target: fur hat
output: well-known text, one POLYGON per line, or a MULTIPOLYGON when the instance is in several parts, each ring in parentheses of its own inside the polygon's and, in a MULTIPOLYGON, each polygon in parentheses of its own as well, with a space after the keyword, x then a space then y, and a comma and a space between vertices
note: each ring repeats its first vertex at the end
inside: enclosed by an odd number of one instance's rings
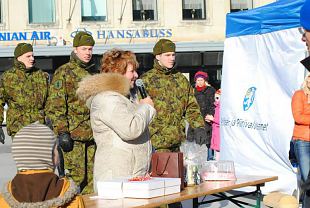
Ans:
POLYGON ((12 154, 14 161, 15 159, 16 165, 18 170, 24 170, 47 169, 54 169, 53 158, 53 150, 55 146, 56 141, 56 137, 52 130, 46 126, 37 122, 36 122, 22 128, 21 130, 17 132, 13 139, 12 146, 12 154))
POLYGON ((82 32, 78 32, 75 36, 73 42, 73 47, 86 46, 94 46, 95 42, 93 38, 89 33, 81 31, 82 32))
POLYGON ((307 30, 310 30, 310 0, 306 0, 300 11, 300 22, 301 26, 307 30))
POLYGON ((293 196, 284 193, 278 192, 271 192, 264 197, 263 200, 264 205, 275 208, 298 208, 298 203, 297 199, 293 196))
POLYGON ((160 39, 155 45, 153 48, 153 53, 155 56, 163 53, 170 52, 175 52, 176 47, 175 46, 175 45, 171 40, 167 39, 160 39))
POLYGON ((16 47, 14 51, 14 57, 17 58, 22 55, 28 52, 33 52, 33 48, 31 44, 27 43, 19 43, 16 47))
POLYGON ((198 78, 203 78, 204 80, 208 80, 208 74, 207 73, 202 71, 198 71, 194 76, 194 78, 195 82, 198 78))
POLYGON ((296 198, 296 197, 290 195, 286 195, 282 197, 281 197, 278 204, 277 208, 298 208, 299 206, 299 204, 296 198))

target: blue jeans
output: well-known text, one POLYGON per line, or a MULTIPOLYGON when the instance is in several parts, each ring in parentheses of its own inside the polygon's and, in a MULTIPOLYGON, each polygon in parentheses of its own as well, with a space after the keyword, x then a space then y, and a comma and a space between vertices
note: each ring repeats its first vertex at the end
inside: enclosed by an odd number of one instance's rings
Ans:
MULTIPOLYGON (((301 175, 302 182, 305 182, 307 178, 309 173, 310 173, 309 168, 310 170, 310 142, 299 140, 294 140, 294 149, 299 167, 299 168, 301 175)), ((309 199, 307 195, 305 193, 302 200, 303 202, 302 208, 306 208, 308 207, 307 203, 309 203, 309 199)))
POLYGON ((214 150, 210 148, 208 148, 208 155, 207 160, 209 161, 210 160, 214 160, 214 150))
POLYGON ((294 140, 294 148, 301 175, 301 178, 303 182, 307 179, 310 167, 310 142, 299 140, 294 140))

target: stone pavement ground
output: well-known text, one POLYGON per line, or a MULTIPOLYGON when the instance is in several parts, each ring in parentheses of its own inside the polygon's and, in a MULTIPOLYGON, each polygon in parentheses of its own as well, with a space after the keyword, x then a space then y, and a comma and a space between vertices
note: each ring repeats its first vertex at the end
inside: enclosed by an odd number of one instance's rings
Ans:
MULTIPOLYGON (((5 144, 0 144, 0 191, 2 190, 6 182, 14 177, 16 173, 16 166, 11 154, 11 143, 12 143, 11 139, 7 134, 6 137, 5 144)), ((201 208, 232 208, 239 207, 228 201, 223 201, 221 202, 215 202, 211 204, 206 204, 199 207, 201 208)), ((252 204, 255 204, 256 201, 255 196, 246 196, 248 197, 243 197, 239 198, 239 199, 252 204)), ((182 202, 183 208, 192 208, 192 202, 191 200, 187 200, 182 202)), ((214 199, 214 197, 213 196, 209 196, 205 199, 207 200, 214 199)), ((3 128, 3 129, 6 134, 6 128, 3 128)), ((202 200, 202 196, 199 200, 199 201, 202 200)), ((260 207, 265 208, 263 205, 260 207)), ((234 193, 234 191, 233 191, 229 193, 234 193)))
POLYGON ((5 144, 0 143, 0 190, 2 190, 6 182, 14 177, 16 173, 16 168, 15 163, 12 157, 11 152, 11 146, 12 142, 11 137, 9 137, 6 133, 6 128, 4 127, 3 129, 6 135, 5 144))

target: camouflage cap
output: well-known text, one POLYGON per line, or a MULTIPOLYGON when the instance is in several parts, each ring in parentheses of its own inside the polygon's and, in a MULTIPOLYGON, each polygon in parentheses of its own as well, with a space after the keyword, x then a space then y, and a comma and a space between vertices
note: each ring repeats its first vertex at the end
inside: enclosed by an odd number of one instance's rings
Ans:
POLYGON ((17 58, 22 55, 28 52, 33 52, 33 48, 31 44, 27 43, 19 43, 16 47, 14 51, 14 57, 17 58))
POLYGON ((167 39, 160 39, 155 45, 153 49, 153 54, 156 55, 168 52, 175 52, 175 48, 176 48, 174 43, 171 40, 167 39))
POLYGON ((95 42, 91 34, 90 34, 86 32, 80 31, 82 32, 78 32, 75 36, 73 42, 73 47, 86 46, 94 46, 95 42))

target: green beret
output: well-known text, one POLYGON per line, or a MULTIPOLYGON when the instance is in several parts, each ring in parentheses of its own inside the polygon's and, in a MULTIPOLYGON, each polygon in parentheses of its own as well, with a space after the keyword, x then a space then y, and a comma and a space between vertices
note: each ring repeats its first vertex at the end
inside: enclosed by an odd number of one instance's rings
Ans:
POLYGON ((33 52, 33 48, 31 44, 27 43, 19 43, 16 47, 14 51, 14 57, 17 58, 22 55, 28 52, 33 52))
POLYGON ((89 33, 81 31, 82 32, 78 32, 75 36, 73 42, 73 47, 86 46, 94 46, 95 42, 93 38, 89 33))
POLYGON ((153 54, 156 55, 168 52, 175 52, 175 45, 171 40, 167 39, 160 39, 155 45, 153 49, 153 54))

